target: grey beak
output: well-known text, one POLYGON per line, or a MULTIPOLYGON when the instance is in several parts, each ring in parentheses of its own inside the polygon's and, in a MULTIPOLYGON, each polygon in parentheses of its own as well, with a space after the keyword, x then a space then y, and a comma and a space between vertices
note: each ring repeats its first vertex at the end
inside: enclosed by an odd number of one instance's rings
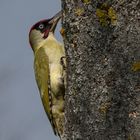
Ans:
POLYGON ((58 22, 59 20, 62 16, 62 11, 58 12, 49 22, 51 24, 55 22, 58 22))
POLYGON ((54 31, 57 24, 60 19, 61 19, 62 15, 62 11, 59 12, 54 16, 53 17, 49 22, 49 24, 52 24, 52 26, 50 30, 50 31, 54 31))

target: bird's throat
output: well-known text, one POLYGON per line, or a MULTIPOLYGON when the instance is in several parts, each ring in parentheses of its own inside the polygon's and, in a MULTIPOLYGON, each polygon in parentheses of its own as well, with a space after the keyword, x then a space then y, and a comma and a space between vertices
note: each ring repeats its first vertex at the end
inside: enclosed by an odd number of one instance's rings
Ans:
POLYGON ((46 39, 48 37, 49 33, 50 30, 48 29, 46 30, 45 30, 43 38, 46 39))

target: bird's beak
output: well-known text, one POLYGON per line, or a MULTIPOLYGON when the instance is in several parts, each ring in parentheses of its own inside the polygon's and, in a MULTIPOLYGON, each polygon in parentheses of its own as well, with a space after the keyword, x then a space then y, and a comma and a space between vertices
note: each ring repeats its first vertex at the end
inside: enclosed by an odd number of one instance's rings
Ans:
POLYGON ((62 15, 62 11, 58 12, 49 22, 49 24, 52 24, 52 26, 50 30, 50 32, 54 32, 54 31, 59 20, 61 19, 62 15))

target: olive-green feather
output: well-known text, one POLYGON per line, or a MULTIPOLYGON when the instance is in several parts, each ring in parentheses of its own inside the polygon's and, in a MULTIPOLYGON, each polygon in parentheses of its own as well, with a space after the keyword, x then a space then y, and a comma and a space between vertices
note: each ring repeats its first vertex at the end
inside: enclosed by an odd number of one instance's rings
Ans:
POLYGON ((49 91, 50 85, 47 85, 50 83, 49 79, 50 81, 49 72, 49 63, 48 56, 47 56, 43 47, 41 47, 36 51, 35 55, 34 64, 35 76, 36 80, 40 93, 40 94, 44 108, 50 121, 53 128, 55 134, 57 134, 57 130, 55 128, 55 121, 54 123, 52 113, 51 106, 51 102, 50 98, 51 98, 49 94, 50 91, 49 91))

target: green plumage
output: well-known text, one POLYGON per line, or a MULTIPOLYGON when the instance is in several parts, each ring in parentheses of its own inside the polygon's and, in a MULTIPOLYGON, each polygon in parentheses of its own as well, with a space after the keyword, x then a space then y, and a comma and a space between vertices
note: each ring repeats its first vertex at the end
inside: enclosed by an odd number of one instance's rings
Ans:
POLYGON ((51 98, 49 94, 49 79, 50 81, 49 76, 49 61, 47 55, 46 56, 44 48, 40 48, 35 55, 34 63, 34 67, 36 80, 40 93, 40 94, 42 101, 45 111, 46 112, 49 119, 53 128, 55 134, 57 133, 55 127, 55 122, 53 120, 52 112, 51 107, 52 103, 51 98))
POLYGON ((29 35, 29 41, 31 45, 32 49, 34 53, 34 68, 36 80, 39 90, 42 102, 47 115, 49 119, 55 134, 60 136, 60 139, 63 134, 64 130, 63 124, 64 126, 64 96, 65 94, 66 76, 64 68, 65 67, 63 61, 62 63, 62 58, 65 58, 65 54, 64 47, 55 39, 54 35, 54 31, 56 26, 58 22, 61 17, 62 12, 58 12, 53 18, 37 22, 31 29, 29 35))
POLYGON ((34 68, 35 72, 36 81, 40 92, 40 94, 44 108, 46 112, 52 126, 55 134, 60 135, 63 133, 64 110, 64 100, 65 88, 64 83, 65 77, 64 79, 65 73, 63 67, 61 63, 61 58, 65 56, 64 48, 63 47, 53 36, 54 35, 50 35, 46 41, 39 47, 35 50, 34 68))

